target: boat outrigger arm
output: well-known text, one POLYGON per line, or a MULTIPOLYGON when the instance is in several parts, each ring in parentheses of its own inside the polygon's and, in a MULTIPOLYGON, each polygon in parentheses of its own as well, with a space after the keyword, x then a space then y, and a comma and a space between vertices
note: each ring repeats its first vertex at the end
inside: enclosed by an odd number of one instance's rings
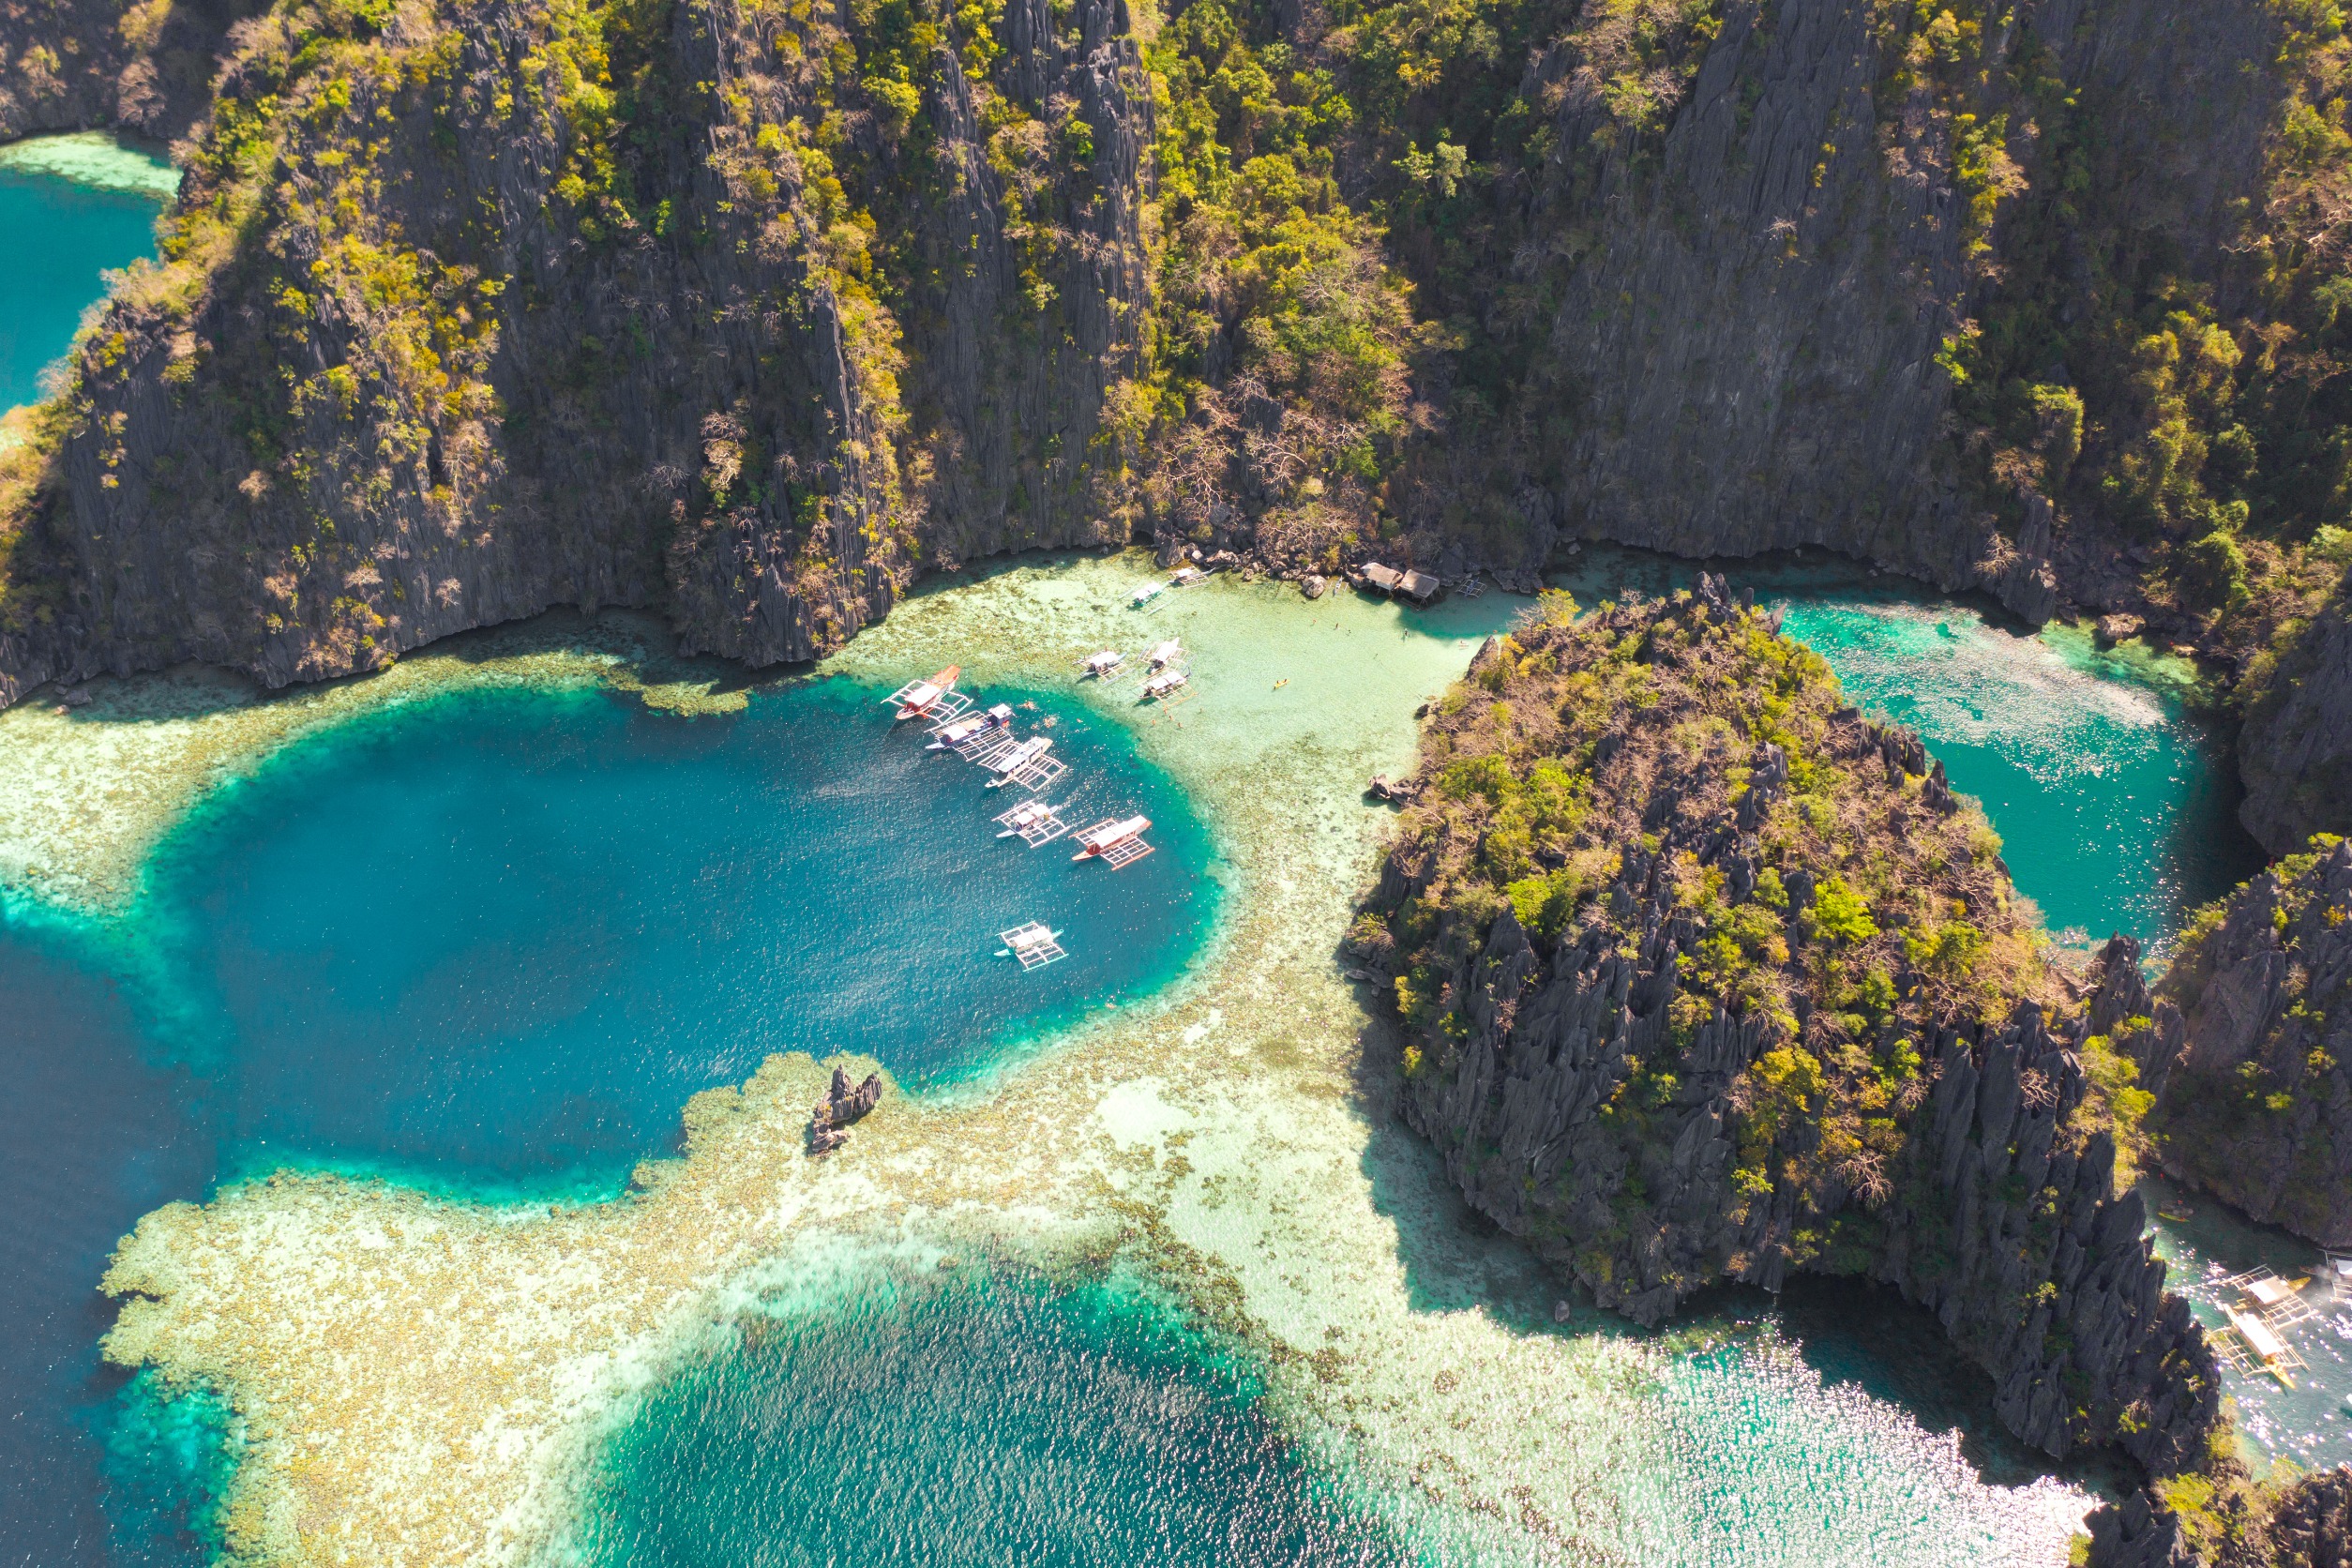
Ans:
POLYGON ((1143 841, 1141 835, 1153 825, 1147 817, 1137 815, 1123 819, 1106 819, 1079 834, 1075 841, 1081 847, 1072 862, 1099 857, 1114 868, 1121 868, 1153 852, 1153 847, 1143 841))
POLYGON ((1037 736, 1019 744, 996 760, 992 767, 995 776, 988 782, 988 787, 995 788, 1013 781, 1024 768, 1040 758, 1051 747, 1052 743, 1049 737, 1037 736))
POLYGON ((959 716, 935 727, 927 749, 956 749, 979 737, 998 730, 1009 728, 1015 714, 1008 704, 999 703, 981 713, 959 716))
POLYGON ((961 667, 950 665, 924 681, 911 682, 882 701, 883 705, 896 707, 896 717, 902 720, 929 714, 956 696, 955 687, 961 667))

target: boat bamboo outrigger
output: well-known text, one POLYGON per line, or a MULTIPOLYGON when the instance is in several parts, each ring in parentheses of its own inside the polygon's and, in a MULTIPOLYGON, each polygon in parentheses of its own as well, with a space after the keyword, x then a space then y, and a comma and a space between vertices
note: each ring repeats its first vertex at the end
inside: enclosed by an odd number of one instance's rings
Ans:
POLYGON ((1189 678, 1184 671, 1170 669, 1162 671, 1149 678, 1140 688, 1141 701, 1164 700, 1187 684, 1189 678))
POLYGON ((1008 729, 1015 715, 1010 705, 999 703, 979 714, 968 714, 935 726, 927 749, 959 749, 974 740, 997 731, 1008 729))
MULTIPOLYGON (((938 709, 956 701, 959 696, 955 689, 961 667, 950 665, 924 681, 911 682, 882 701, 884 705, 896 707, 896 717, 900 720, 935 714, 938 709)), ((972 700, 965 696, 957 706, 968 706, 972 700)))
POLYGON ((1087 656, 1080 661, 1081 678, 1091 676, 1099 679, 1107 676, 1125 663, 1125 656, 1118 650, 1103 650, 1087 656))
POLYGON ((1140 836, 1153 825, 1147 817, 1137 815, 1123 819, 1106 819, 1080 833, 1075 841, 1081 847, 1072 858, 1074 863, 1089 858, 1100 858, 1115 869, 1122 868, 1153 852, 1153 847, 1144 842, 1140 836))
POLYGON ((1025 801, 993 819, 1002 828, 998 838, 1019 837, 1029 848, 1038 847, 1070 831, 1070 824, 1059 816, 1059 808, 1039 800, 1025 801))
POLYGON ((1166 584, 1157 580, 1138 586, 1130 597, 1130 607, 1141 608, 1159 596, 1165 590, 1166 584))
POLYGON ((1208 574, 1196 565, 1186 564, 1178 568, 1169 580, 1169 586, 1181 588, 1192 586, 1206 580, 1208 574))
POLYGON ((1178 640, 1168 639, 1154 646, 1148 655, 1147 658, 1150 669, 1154 671, 1162 670, 1183 656, 1183 649, 1178 640))
POLYGON ((1049 738, 1039 736, 998 750, 984 763, 993 775, 987 785, 990 790, 1014 784, 1032 792, 1048 788, 1068 772, 1067 764, 1048 755, 1052 743, 1049 738))
POLYGON ((1024 972, 1045 966, 1069 956, 1058 941, 1061 934, 1037 922, 1031 922, 1000 933, 1000 939, 1005 945, 995 955, 1016 957, 1024 972))

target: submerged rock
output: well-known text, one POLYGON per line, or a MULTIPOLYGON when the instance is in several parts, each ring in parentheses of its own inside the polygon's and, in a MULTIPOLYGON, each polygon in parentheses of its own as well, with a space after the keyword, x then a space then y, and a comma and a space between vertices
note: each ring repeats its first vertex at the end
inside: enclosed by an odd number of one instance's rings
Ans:
POLYGON ((2200 1454, 2220 1414, 2220 1380, 2201 1333, 2147 1246, 2142 1200, 2117 1185, 2118 1105, 2087 1069, 2081 1036, 1978 811, 1950 794, 1915 735, 1874 727, 1844 707, 1826 666, 1708 578, 1695 596, 1571 620, 1557 611, 1491 644, 1425 731, 1421 802, 1406 809, 1368 912, 1390 934, 1403 1028, 1401 1114, 1435 1145, 1467 1199, 1608 1306, 1652 1324, 1718 1279, 1778 1288, 1794 1270, 1856 1274, 1888 1283, 1928 1310, 1994 1380, 1996 1410, 2012 1430, 2052 1454, 2113 1442, 2159 1470, 2200 1454))

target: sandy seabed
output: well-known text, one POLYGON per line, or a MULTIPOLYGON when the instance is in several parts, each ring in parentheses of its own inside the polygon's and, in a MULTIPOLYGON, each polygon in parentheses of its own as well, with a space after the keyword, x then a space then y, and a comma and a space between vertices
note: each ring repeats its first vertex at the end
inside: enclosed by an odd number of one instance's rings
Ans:
MULTIPOLYGON (((1360 795, 1369 775, 1410 766, 1416 706, 1457 677, 1482 637, 1525 603, 1496 596, 1419 616, 1346 594, 1310 604, 1286 585, 1215 580, 1138 613, 1124 600, 1152 569, 1133 556, 1020 566, 918 596, 822 670, 885 686, 959 662, 968 686, 1068 682, 1078 654, 1181 637, 1194 656, 1192 698, 1169 709, 1136 703, 1133 686, 1078 689, 1185 788, 1220 848, 1221 917, 1186 972, 1150 1002, 1102 1011, 972 1083, 914 1098, 893 1092, 838 1154, 808 1159, 804 1130, 826 1072, 788 1036, 751 1081, 695 1097, 683 1157, 646 1162, 627 1197, 581 1207, 467 1205, 378 1183, 287 1173, 155 1212, 124 1242, 105 1286, 124 1302, 108 1356, 222 1392, 239 1413, 242 1456, 224 1512, 229 1557, 256 1563, 546 1563, 570 1557, 569 1520, 602 1439, 663 1372, 818 1257, 897 1268, 972 1255, 1078 1270, 1123 1251, 1264 1365, 1274 1417, 1356 1500, 1442 1560, 1671 1563, 2056 1563, 2088 1499, 2055 1481, 1987 1485, 1951 1435, 1821 1376, 1768 1337, 1729 1357, 1550 1310, 1557 1292, 1515 1247, 1466 1226, 1426 1153, 1390 1121, 1378 999, 1346 979, 1337 948, 1389 820, 1360 795)), ((670 707, 736 706, 759 693, 663 659, 648 635, 550 622, 412 657, 385 675, 265 701, 208 676, 104 684, 90 709, 0 715, 0 880, 101 912, 134 899, 143 856, 194 798, 284 743, 376 706, 470 684, 611 684, 670 707)))

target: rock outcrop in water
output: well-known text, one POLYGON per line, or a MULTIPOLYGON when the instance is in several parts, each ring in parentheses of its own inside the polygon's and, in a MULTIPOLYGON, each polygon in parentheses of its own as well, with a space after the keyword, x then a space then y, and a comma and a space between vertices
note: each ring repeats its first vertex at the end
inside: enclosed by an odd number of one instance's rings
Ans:
POLYGON ((853 1089, 843 1067, 837 1065, 833 1070, 827 1095, 814 1106, 809 1134, 810 1153, 820 1155, 831 1153, 848 1141, 848 1128, 869 1113, 880 1101, 882 1086, 879 1073, 870 1073, 853 1089))
POLYGON ((808 7, 578 8, 504 0, 460 10, 281 8, 247 25, 165 239, 166 266, 132 279, 80 350, 71 392, 43 411, 0 484, 0 534, 12 535, 0 591, 0 701, 40 681, 199 660, 242 668, 271 686, 369 669, 436 637, 561 605, 665 605, 689 646, 760 664, 811 657, 883 612, 918 565, 1037 544, 1124 542, 1123 440, 1106 430, 1106 404, 1136 368, 1146 298, 1139 211, 1150 107, 1117 0, 1016 4, 993 37, 908 15, 894 28, 808 7))
POLYGON ((2058 995, 1981 814, 1942 788, 1916 736, 1877 729, 1843 706, 1827 667, 1709 579, 1696 597, 1610 608, 1575 624, 1558 609, 1485 649, 1425 730, 1421 800, 1405 810, 1355 945, 1393 979, 1404 1028, 1401 1108, 1472 1204, 1610 1306, 1655 1323, 1693 1291, 1725 1278, 1775 1288, 1795 1269, 1869 1276, 1921 1303, 1993 1378, 2000 1418, 2049 1453, 2114 1442, 2160 1472, 2201 1455, 2221 1410, 2211 1352, 2146 1244, 2141 1199, 2117 1188, 2117 1097, 2131 1069, 2056 1012, 2058 995))
POLYGON ((2094 1000, 2090 1023, 2142 1064, 2143 1078, 2156 1097, 2146 1125, 2166 1171, 2227 1201, 2258 1221, 2283 1226, 2327 1246, 2352 1247, 2352 842, 2323 837, 2309 853, 2289 857, 2194 918, 2152 998, 2111 948, 2106 977, 2094 1000))

